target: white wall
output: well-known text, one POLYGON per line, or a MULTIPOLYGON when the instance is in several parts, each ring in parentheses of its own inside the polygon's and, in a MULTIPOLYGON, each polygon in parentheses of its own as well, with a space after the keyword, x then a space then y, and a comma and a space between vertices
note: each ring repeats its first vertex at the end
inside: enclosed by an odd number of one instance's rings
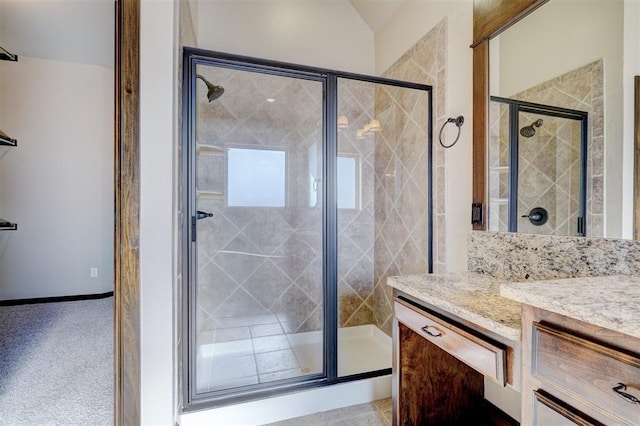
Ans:
MULTIPOLYGON (((382 73, 402 55, 410 47, 446 16, 448 21, 447 60, 447 77, 446 108, 448 117, 465 116, 465 122, 459 142, 446 152, 446 235, 447 261, 450 272, 467 270, 466 247, 466 235, 471 228, 472 136, 472 51, 469 47, 472 42, 472 34, 473 0, 435 0, 433 1, 407 1, 397 12, 391 20, 375 34, 376 73, 382 73)), ((434 129, 435 138, 440 129, 434 129)))
POLYGON ((113 289, 113 71, 105 67, 39 59, 20 56, 18 62, 0 62, 0 128, 18 140, 18 147, 10 149, 0 161, 0 178, 3 188, 0 200, 0 216, 18 223, 18 231, 0 232, 0 300, 103 293, 113 289), (90 267, 99 268, 98 278, 90 278, 90 267))
MULTIPOLYGON (((508 97, 603 57, 604 63, 605 85, 604 89, 605 105, 605 236, 615 238, 622 237, 623 170, 621 166, 623 157, 623 23, 623 1, 593 0, 587 2, 563 1, 552 1, 537 10, 499 36, 500 42, 500 88, 492 87, 491 94, 508 97)), ((627 198, 634 194, 627 188, 627 198)), ((493 40, 489 48, 494 49, 493 40)), ((491 69, 497 68, 492 62, 491 69)))
POLYGON ((348 1, 307 0, 303 1, 281 0, 267 1, 253 0, 235 1, 199 0, 197 15, 198 47, 206 49, 287 62, 366 74, 374 74, 374 57, 373 34, 348 1))
POLYGON ((179 2, 170 0, 141 0, 140 58, 140 128, 141 170, 140 231, 141 367, 141 420, 143 425, 174 425, 174 368, 174 324, 173 283, 175 273, 173 252, 174 244, 175 209, 174 178, 174 144, 179 142, 174 132, 177 109, 175 103, 175 86, 179 77, 176 71, 175 55, 178 40, 179 2))
POLYGON ((623 81, 623 134, 624 138, 623 155, 623 181, 622 192, 623 196, 622 213, 622 237, 632 239, 633 235, 634 207, 634 149, 634 76, 640 75, 640 2, 636 0, 624 0, 624 48, 623 81))

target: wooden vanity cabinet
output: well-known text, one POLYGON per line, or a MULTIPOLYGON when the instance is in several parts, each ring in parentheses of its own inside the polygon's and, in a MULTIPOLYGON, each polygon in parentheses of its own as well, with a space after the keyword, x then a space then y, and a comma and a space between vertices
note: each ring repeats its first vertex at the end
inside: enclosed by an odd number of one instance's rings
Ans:
POLYGON ((513 348, 494 340, 467 326, 451 320, 429 307, 422 306, 397 296, 394 301, 394 321, 393 334, 394 346, 393 369, 393 402, 394 408, 393 425, 437 425, 444 424, 475 425, 487 424, 504 425, 517 425, 518 423, 484 400, 484 376, 488 377, 503 386, 514 381, 514 359, 519 365, 520 357, 514 358, 513 348))
POLYGON ((526 305, 523 305, 523 356, 522 423, 541 426, 570 424, 589 425, 640 425, 640 339, 629 336, 526 305))

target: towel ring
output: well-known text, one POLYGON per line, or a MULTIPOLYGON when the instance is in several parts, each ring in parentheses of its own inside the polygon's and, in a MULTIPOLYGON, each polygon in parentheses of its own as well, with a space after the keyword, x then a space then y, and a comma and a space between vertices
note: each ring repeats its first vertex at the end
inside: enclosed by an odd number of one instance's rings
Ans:
POLYGON ((464 123, 464 118, 462 115, 455 118, 448 118, 443 124, 440 130, 439 135, 439 141, 440 145, 444 148, 450 148, 454 146, 458 142, 461 132, 461 128, 464 123), (442 140, 442 134, 444 129, 448 123, 453 123, 457 126, 458 132, 456 137, 454 141, 449 145, 445 145, 442 140))

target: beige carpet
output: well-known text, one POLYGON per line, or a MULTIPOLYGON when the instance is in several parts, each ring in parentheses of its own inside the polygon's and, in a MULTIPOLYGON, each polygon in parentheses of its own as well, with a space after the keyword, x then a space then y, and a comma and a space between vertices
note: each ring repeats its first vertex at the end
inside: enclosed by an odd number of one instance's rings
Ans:
POLYGON ((107 299, 0 307, 0 425, 113 425, 113 296, 107 299))

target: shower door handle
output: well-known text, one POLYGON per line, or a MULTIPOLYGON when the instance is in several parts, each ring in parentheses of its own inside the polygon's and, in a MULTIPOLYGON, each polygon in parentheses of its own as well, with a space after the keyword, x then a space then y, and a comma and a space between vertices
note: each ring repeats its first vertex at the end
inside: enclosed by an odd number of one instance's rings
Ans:
POLYGON ((197 211, 197 220, 205 219, 206 218, 213 217, 213 213, 201 211, 197 211))

